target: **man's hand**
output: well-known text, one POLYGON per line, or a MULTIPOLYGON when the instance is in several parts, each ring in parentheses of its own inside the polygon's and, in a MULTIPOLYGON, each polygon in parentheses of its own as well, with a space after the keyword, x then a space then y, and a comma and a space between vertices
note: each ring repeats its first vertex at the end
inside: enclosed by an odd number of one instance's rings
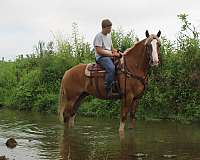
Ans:
POLYGON ((121 57, 120 53, 116 52, 112 52, 113 57, 121 57))
POLYGON ((126 49, 123 53, 121 53, 123 56, 127 54, 131 49, 132 48, 130 48, 126 49))

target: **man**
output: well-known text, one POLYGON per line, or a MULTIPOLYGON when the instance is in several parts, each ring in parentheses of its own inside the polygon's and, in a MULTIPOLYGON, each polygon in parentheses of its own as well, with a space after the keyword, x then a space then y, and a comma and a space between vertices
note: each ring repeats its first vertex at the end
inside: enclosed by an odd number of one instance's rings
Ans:
POLYGON ((111 89, 115 74, 115 65, 113 64, 112 57, 116 56, 119 57, 121 56, 119 55, 121 54, 117 53, 116 49, 113 48, 112 43, 111 35, 112 23, 109 19, 105 19, 103 20, 102 21, 102 31, 95 36, 93 44, 95 49, 95 55, 97 63, 98 63, 106 70, 105 83, 104 82, 105 88, 105 94, 106 98, 109 98, 111 89))

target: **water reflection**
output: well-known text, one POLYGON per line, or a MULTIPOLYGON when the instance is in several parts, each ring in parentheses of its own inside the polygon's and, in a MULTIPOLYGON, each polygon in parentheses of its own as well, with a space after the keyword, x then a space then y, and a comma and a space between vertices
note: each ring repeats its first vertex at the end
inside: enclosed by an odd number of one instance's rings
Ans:
MULTIPOLYGON (((74 160, 79 159, 91 160, 96 159, 94 160, 111 159, 115 160, 138 159, 133 156, 137 153, 141 153, 148 154, 148 159, 162 159, 162 154, 174 154, 183 159, 193 157, 199 156, 199 152, 200 147, 199 143, 200 137, 194 131, 199 132, 199 129, 195 127, 178 125, 176 123, 162 122, 155 123, 149 122, 139 122, 135 130, 126 130, 125 140, 121 141, 117 131, 118 127, 118 124, 116 120, 111 126, 110 120, 98 120, 81 118, 77 120, 77 124, 74 128, 70 130, 66 129, 60 130, 64 132, 63 133, 62 139, 60 145, 60 158, 65 159, 70 158, 74 160)), ((48 141, 53 142, 53 140, 45 140, 44 142, 48 141)))
POLYGON ((89 139, 87 139, 79 133, 72 129, 68 129, 66 126, 64 129, 64 133, 63 135, 59 146, 60 150, 60 158, 63 160, 68 160, 88 159, 89 155, 89 149, 88 144, 89 146, 88 140, 89 139))
POLYGON ((60 149, 60 158, 63 160, 81 160, 79 159, 86 160, 119 160, 127 160, 128 158, 135 159, 133 155, 137 152, 135 152, 136 145, 135 147, 134 132, 133 130, 128 132, 126 136, 128 138, 121 141, 117 131, 117 124, 111 127, 107 127, 109 126, 108 122, 104 122, 104 124, 100 122, 100 126, 98 122, 95 127, 95 123, 88 123, 88 125, 85 124, 82 126, 81 122, 79 125, 81 125, 81 126, 71 129, 65 128, 63 134, 59 147, 60 149))
POLYGON ((95 127, 90 126, 88 130, 87 131, 86 126, 81 126, 83 127, 76 127, 72 129, 65 128, 63 134, 62 139, 59 146, 60 150, 60 159, 63 160, 98 160, 135 160, 140 159, 134 155, 138 154, 136 153, 141 153, 146 154, 145 150, 144 150, 139 147, 137 149, 137 141, 135 141, 136 136, 134 130, 128 130, 125 136, 126 138, 121 141, 119 136, 117 132, 113 132, 113 128, 111 128, 112 132, 107 132, 109 133, 105 134, 106 130, 98 130, 94 132, 95 127), (105 136, 105 135, 109 135, 110 136, 105 136), (90 131, 93 130, 93 132, 90 131))

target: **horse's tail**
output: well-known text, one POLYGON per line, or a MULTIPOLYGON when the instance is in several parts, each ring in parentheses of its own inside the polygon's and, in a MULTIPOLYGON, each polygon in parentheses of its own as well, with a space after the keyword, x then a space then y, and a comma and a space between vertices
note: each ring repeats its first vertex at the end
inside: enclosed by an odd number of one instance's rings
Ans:
POLYGON ((63 83, 62 85, 63 82, 62 80, 60 90, 59 104, 58 109, 58 113, 59 119, 63 122, 64 119, 63 116, 64 111, 67 106, 67 97, 66 92, 63 87, 63 83))

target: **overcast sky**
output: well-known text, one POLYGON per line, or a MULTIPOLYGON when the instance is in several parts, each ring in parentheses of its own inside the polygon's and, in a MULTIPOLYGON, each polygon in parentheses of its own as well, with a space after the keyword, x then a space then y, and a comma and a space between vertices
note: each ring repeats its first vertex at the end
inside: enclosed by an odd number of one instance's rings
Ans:
POLYGON ((159 29, 162 31, 162 35, 172 40, 177 36, 181 24, 177 17, 178 14, 185 13, 189 15, 189 21, 199 29, 200 27, 200 0, 98 0, 100 1, 94 0, 0 0, 0 60, 3 56, 7 59, 13 59, 20 54, 27 54, 33 52, 33 46, 37 44, 39 40, 47 42, 55 39, 54 38, 53 34, 57 35, 60 34, 64 37, 71 34, 73 21, 78 24, 80 34, 84 36, 86 40, 90 43, 92 42, 94 37, 97 32, 101 31, 101 20, 104 18, 109 18, 113 23, 113 28, 116 29, 122 27, 126 31, 133 30, 140 39, 144 38, 145 29, 148 29, 150 33, 156 33, 159 29))

